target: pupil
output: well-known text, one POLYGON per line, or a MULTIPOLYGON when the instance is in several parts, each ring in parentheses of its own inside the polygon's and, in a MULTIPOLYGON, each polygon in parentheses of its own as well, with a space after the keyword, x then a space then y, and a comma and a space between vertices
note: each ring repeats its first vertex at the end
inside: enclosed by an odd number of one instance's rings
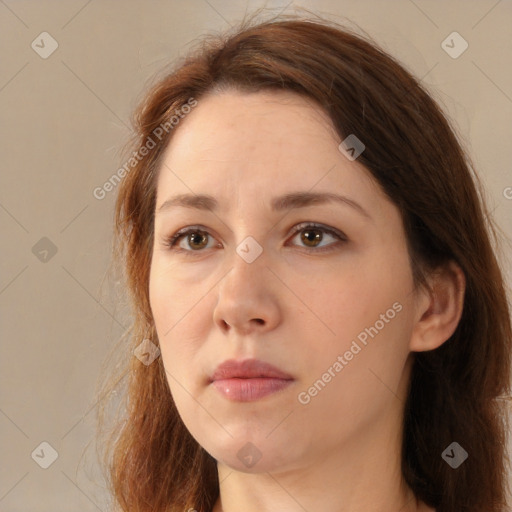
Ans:
MULTIPOLYGON (((194 233, 190 235, 189 242, 190 240, 192 247, 196 242, 196 238, 199 238, 199 242, 201 238, 205 238, 203 235, 195 233, 194 233)), ((202 244, 200 244, 200 246, 204 245, 204 243, 202 244)))
POLYGON ((320 231, 316 230, 309 230, 304 232, 304 238, 306 239, 305 241, 308 245, 308 243, 312 243, 314 246, 314 242, 318 242, 321 241, 321 235, 320 231))

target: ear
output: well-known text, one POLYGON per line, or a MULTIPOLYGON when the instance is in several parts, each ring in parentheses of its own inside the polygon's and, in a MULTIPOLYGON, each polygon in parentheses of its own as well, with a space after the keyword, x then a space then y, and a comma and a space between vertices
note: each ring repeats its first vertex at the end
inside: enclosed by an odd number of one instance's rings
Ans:
POLYGON ((447 341, 456 329, 462 314, 466 282, 464 274, 460 267, 455 262, 451 261, 444 266, 438 269, 429 276, 430 291, 420 290, 417 297, 416 306, 416 317, 410 343, 410 350, 414 352, 434 350, 447 341))

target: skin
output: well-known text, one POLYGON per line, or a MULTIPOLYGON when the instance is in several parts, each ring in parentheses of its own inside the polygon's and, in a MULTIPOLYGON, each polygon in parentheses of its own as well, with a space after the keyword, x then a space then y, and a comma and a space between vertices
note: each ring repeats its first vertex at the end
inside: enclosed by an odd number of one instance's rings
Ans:
POLYGON ((218 461, 220 493, 213 512, 258 511, 404 512, 433 510, 415 498, 401 477, 400 460, 402 414, 414 351, 435 349, 451 336, 461 316, 464 275, 454 263, 430 280, 435 295, 414 287, 401 215, 360 162, 348 160, 337 147, 341 141, 327 115, 312 102, 290 92, 243 93, 230 91, 201 98, 196 108, 176 127, 158 176, 154 244, 150 278, 150 301, 170 390, 182 420, 194 438, 218 461), (208 377, 223 360, 259 358, 294 376, 289 387, 256 401, 243 403, 230 401, 208 383, 208 377), (305 405, 297 397, 325 374, 365 328, 372 326, 397 302, 403 307, 366 345, 330 381, 305 405), (292 191, 335 192, 361 204, 369 217, 350 206, 336 203, 317 204, 284 212, 271 212, 270 199, 292 191), (174 206, 159 212, 161 205, 173 196, 184 193, 211 194, 221 203, 215 212, 174 206), (323 231, 315 231, 322 241, 308 243, 303 231, 294 232, 295 225, 313 222, 344 232, 345 242, 323 231), (209 233, 205 239, 180 238, 174 252, 167 244, 168 238, 182 228, 199 224, 209 233), (249 264, 235 250, 250 235, 263 248, 260 256, 249 264), (262 456, 251 468, 236 456, 238 451, 250 441, 262 456))

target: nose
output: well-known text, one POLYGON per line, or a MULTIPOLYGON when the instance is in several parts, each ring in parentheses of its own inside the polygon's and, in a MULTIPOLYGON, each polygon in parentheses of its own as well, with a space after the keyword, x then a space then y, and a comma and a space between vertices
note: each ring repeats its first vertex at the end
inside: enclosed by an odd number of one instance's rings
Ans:
POLYGON ((233 264, 231 269, 220 282, 218 290, 218 300, 213 313, 213 320, 225 334, 233 331, 240 335, 248 335, 254 333, 262 333, 273 329, 280 323, 281 313, 278 298, 278 287, 282 286, 268 267, 268 262, 264 251, 258 258, 250 263, 246 262, 237 252, 233 256, 233 264))

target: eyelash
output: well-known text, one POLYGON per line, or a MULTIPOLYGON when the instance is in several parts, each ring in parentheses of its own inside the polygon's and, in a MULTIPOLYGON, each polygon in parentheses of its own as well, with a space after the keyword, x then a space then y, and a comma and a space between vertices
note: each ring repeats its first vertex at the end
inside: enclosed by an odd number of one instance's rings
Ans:
MULTIPOLYGON (((170 237, 164 239, 164 245, 173 251, 187 253, 187 255, 198 255, 205 250, 190 250, 175 247, 178 241, 183 237, 192 233, 202 233, 200 234, 211 236, 211 234, 200 226, 191 226, 180 230, 170 237)), ((296 226, 291 236, 293 238, 299 233, 308 229, 315 229, 331 235, 336 238, 342 243, 346 243, 348 241, 346 236, 340 231, 315 223, 301 223, 296 226)), ((301 247, 310 253, 317 252, 328 252, 335 249, 336 242, 325 247, 315 248, 301 247)))

